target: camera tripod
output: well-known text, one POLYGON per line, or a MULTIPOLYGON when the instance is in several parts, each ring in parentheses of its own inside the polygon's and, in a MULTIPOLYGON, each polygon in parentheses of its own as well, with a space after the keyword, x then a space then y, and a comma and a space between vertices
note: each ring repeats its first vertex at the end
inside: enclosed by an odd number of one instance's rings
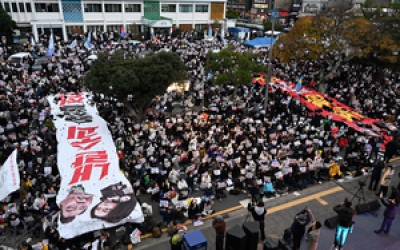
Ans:
POLYGON ((361 201, 363 201, 362 204, 366 203, 365 201, 364 186, 362 186, 360 185, 357 191, 353 196, 351 200, 351 202, 356 198, 358 198, 358 204, 361 204, 361 201))
POLYGON ((351 200, 351 202, 356 198, 358 198, 358 204, 361 204, 361 201, 363 201, 362 204, 364 204, 366 203, 365 199, 364 188, 366 186, 366 182, 369 177, 369 174, 363 181, 359 181, 359 186, 357 191, 353 196, 351 200))

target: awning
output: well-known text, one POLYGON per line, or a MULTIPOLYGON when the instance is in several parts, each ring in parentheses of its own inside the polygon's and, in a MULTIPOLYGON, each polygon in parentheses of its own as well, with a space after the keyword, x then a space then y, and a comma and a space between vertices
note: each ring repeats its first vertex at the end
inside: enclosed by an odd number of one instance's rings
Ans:
POLYGON ((153 23, 149 25, 151 26, 149 27, 156 28, 172 28, 172 22, 168 20, 158 20, 153 23))
MULTIPOLYGON (((254 39, 249 41, 244 42, 244 45, 251 47, 258 48, 263 47, 267 47, 269 48, 271 44, 271 38, 269 37, 258 37, 254 39)), ((272 45, 274 45, 276 41, 276 39, 272 38, 272 45)))

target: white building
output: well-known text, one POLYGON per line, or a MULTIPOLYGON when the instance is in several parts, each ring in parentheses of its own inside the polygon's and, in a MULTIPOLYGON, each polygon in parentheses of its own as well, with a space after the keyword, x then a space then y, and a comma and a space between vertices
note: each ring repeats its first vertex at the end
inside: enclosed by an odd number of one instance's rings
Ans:
POLYGON ((47 32, 51 26, 55 34, 67 40, 67 33, 84 33, 90 31, 115 31, 120 32, 122 26, 127 33, 138 34, 142 32, 149 32, 150 34, 169 33, 174 29, 179 27, 183 31, 194 30, 203 31, 208 24, 212 24, 216 20, 221 20, 225 18, 225 10, 226 0, 161 0, 157 1, 135 0, 0 0, 3 7, 12 17, 22 29, 21 33, 32 32, 37 40, 42 28, 47 32))

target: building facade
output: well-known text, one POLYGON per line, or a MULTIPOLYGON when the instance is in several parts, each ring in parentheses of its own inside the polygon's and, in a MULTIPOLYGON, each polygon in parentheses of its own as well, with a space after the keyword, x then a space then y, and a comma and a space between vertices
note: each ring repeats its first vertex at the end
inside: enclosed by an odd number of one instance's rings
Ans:
POLYGON ((165 0, 157 1, 135 0, 0 0, 3 7, 12 17, 22 30, 21 33, 28 32, 32 32, 36 40, 43 31, 48 32, 48 29, 52 28, 55 34, 67 40, 69 34, 91 32, 115 31, 120 32, 122 26, 127 33, 137 33, 148 32, 152 34, 161 34, 171 33, 175 28, 179 28, 183 31, 193 30, 202 31, 216 20, 221 20, 225 18, 226 0, 165 0))

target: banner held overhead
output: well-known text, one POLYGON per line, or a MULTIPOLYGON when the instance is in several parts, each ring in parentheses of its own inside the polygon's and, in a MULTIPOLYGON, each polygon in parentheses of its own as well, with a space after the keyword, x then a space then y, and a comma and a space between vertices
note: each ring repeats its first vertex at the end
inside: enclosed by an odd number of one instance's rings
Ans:
POLYGON ((137 201, 132 186, 120 170, 116 149, 110 132, 105 121, 98 115, 96 107, 89 104, 91 96, 86 93, 71 93, 48 97, 55 126, 57 130, 56 134, 58 145, 58 167, 62 179, 60 190, 57 196, 57 202, 60 208, 59 228, 60 236, 64 238, 69 239, 88 232, 115 226, 129 222, 140 223, 144 221, 140 205, 137 201))

